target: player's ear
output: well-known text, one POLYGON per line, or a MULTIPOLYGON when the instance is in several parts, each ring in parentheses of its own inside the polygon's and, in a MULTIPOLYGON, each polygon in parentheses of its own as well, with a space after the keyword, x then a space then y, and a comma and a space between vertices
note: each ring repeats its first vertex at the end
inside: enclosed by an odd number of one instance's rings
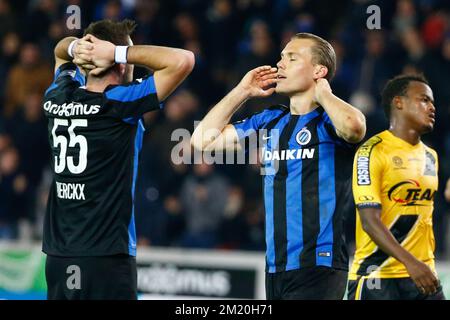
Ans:
POLYGON ((325 78, 328 72, 328 68, 326 66, 322 65, 316 65, 314 68, 314 80, 320 79, 321 78, 325 78))
POLYGON ((403 108, 403 100, 401 96, 395 96, 392 101, 392 105, 395 109, 400 110, 404 109, 403 108))

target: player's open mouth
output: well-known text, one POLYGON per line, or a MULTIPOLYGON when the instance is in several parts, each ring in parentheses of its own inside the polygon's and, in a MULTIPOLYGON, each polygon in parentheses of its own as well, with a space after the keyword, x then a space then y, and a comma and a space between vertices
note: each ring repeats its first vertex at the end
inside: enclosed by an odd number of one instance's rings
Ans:
POLYGON ((282 75, 277 75, 277 79, 285 79, 286 77, 282 75))

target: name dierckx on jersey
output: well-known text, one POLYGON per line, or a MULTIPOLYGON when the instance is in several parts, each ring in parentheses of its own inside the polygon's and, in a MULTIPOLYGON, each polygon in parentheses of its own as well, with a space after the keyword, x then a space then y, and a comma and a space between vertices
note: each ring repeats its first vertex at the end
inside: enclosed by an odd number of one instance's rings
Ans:
POLYGON ((62 199, 71 200, 85 200, 84 190, 85 186, 85 184, 73 183, 66 183, 56 182, 56 188, 58 198, 62 199))

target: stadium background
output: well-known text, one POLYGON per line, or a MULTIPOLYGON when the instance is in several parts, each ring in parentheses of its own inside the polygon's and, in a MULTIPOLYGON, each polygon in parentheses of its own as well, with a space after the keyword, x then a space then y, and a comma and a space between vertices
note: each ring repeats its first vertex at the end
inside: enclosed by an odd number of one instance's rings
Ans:
MULTIPOLYGON (((292 35, 298 32, 313 32, 330 41, 336 50, 338 61, 337 75, 331 83, 334 93, 361 109, 367 117, 368 130, 366 138, 386 128, 387 124, 380 106, 380 92, 387 79, 399 73, 422 72, 429 79, 436 100, 437 120, 434 132, 424 137, 425 142, 437 150, 440 157, 440 187, 436 198, 434 217, 437 262, 450 297, 450 278, 448 233, 450 208, 444 197, 445 187, 450 175, 450 2, 446 0, 391 0, 381 1, 347 0, 334 1, 330 0, 112 0, 106 1, 58 0, 0 0, 0 298, 44 298, 45 293, 40 246, 42 223, 51 175, 46 125, 42 110, 41 99, 53 76, 53 48, 60 39, 68 35, 81 36, 81 30, 68 30, 66 22, 70 15, 66 13, 67 6, 76 5, 81 8, 81 29, 94 20, 131 18, 137 21, 138 27, 133 38, 135 44, 153 44, 180 47, 192 50, 196 56, 196 68, 181 87, 165 101, 164 112, 150 114, 149 132, 145 138, 141 159, 136 199, 136 223, 140 258, 141 291, 153 294, 214 297, 262 298, 264 234, 264 216, 260 189, 261 185, 258 165, 174 165, 170 159, 172 147, 179 141, 171 141, 171 133, 178 128, 185 128, 192 132, 195 120, 200 120, 207 110, 230 90, 248 70, 263 64, 276 65, 280 52, 292 35), (366 11, 371 4, 379 5, 381 14, 381 30, 369 30, 365 24, 370 15, 366 11)), ((268 99, 248 101, 235 118, 245 117, 271 104, 288 102, 283 97, 275 96, 268 99)), ((354 211, 347 217, 349 249, 353 253, 354 216, 354 211)), ((137 78, 147 72, 142 69, 136 69, 137 78)))

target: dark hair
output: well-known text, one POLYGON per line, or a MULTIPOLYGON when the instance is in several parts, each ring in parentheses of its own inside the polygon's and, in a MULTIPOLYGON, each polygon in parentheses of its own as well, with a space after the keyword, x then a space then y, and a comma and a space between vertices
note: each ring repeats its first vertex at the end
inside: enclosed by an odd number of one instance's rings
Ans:
POLYGON ((381 103, 386 116, 389 120, 391 113, 391 108, 392 100, 397 96, 402 96, 406 94, 409 84, 414 81, 421 82, 429 86, 429 84, 425 77, 420 74, 415 75, 400 75, 393 78, 388 81, 382 91, 382 99, 381 103))
POLYGON ((309 33, 298 33, 291 38, 293 39, 309 39, 314 41, 315 45, 311 48, 312 56, 312 63, 327 66, 328 72, 325 78, 329 81, 333 78, 336 70, 336 55, 334 50, 330 43, 322 38, 316 35, 309 33))
POLYGON ((84 31, 84 35, 90 34, 102 40, 108 41, 116 45, 128 45, 128 37, 132 34, 136 27, 135 21, 126 19, 119 22, 114 21, 110 20, 102 20, 95 22, 91 23, 84 31))

